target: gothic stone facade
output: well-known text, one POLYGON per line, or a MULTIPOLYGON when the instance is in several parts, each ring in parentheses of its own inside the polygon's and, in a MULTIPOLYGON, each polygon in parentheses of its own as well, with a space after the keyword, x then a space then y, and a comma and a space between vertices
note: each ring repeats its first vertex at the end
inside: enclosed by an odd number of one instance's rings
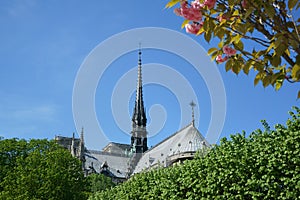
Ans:
POLYGON ((146 128, 147 120, 144 106, 143 95, 142 74, 141 51, 138 52, 138 79, 137 84, 135 105, 132 118, 132 127, 130 144, 123 144, 112 142, 105 146, 102 151, 90 150, 84 148, 84 136, 83 129, 80 138, 69 137, 56 136, 56 141, 70 151, 72 155, 80 159, 83 164, 83 169, 86 175, 93 173, 100 173, 110 177, 116 183, 123 182, 135 173, 139 173, 144 170, 148 170, 160 166, 167 167, 176 163, 184 160, 193 158, 197 150, 205 148, 210 148, 210 145, 198 130, 194 127, 194 120, 188 125, 148 150, 147 141, 147 132, 146 128))

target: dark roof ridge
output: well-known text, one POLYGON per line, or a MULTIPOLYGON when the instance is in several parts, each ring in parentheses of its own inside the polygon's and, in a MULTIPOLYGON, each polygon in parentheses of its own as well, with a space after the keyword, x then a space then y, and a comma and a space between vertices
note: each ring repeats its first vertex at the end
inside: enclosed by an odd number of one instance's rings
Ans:
POLYGON ((105 152, 97 150, 87 150, 86 152, 91 154, 106 155, 110 156, 125 157, 129 157, 127 156, 124 154, 124 155, 120 153, 105 152))

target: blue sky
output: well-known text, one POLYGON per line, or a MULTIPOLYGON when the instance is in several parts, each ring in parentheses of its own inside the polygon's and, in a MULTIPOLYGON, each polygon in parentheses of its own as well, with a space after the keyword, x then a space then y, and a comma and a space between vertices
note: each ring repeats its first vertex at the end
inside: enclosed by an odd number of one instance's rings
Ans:
MULTIPOLYGON (((135 28, 152 27, 160 27, 178 31, 194 39, 206 49, 210 48, 203 38, 190 35, 180 28, 182 19, 173 14, 172 10, 164 10, 167 1, 89 1, 74 1, 2 0, 0 4, 0 110, 0 135, 6 138, 45 138, 52 139, 56 135, 71 136, 73 131, 78 135, 72 114, 72 97, 74 84, 78 71, 84 60, 95 47, 108 38, 121 32, 135 28)), ((221 137, 227 137, 231 134, 244 130, 248 133, 261 127, 260 119, 266 119, 272 126, 277 123, 285 123, 288 117, 288 112, 292 106, 300 104, 296 99, 299 84, 284 84, 281 90, 276 92, 272 87, 263 88, 261 84, 255 87, 253 83, 253 72, 248 75, 241 74, 237 76, 230 72, 226 73, 222 64, 218 68, 225 86, 226 96, 226 117, 221 137)), ((112 90, 120 78, 130 70, 135 69, 137 62, 137 52, 135 51, 121 56, 109 66, 98 85, 95 97, 95 111, 104 133, 111 141, 130 143, 129 135, 123 132, 114 121, 110 107, 112 90)), ((152 63, 159 63, 173 67, 181 73, 190 83, 197 94, 200 113, 198 126, 200 131, 205 135, 207 131, 211 114, 211 108, 210 95, 202 77, 196 74, 186 61, 164 51, 145 49, 143 53, 143 64, 152 63)), ((180 113, 178 97, 167 89, 155 84, 150 84, 144 86, 144 99, 147 109, 158 104, 163 104, 164 108, 154 106, 154 110, 158 108, 158 117, 166 114, 167 118, 162 130, 149 140, 149 146, 155 145, 159 141, 178 130, 180 122, 180 113)), ((134 93, 127 104, 130 115, 133 109, 134 93)), ((103 141, 99 141, 99 146, 89 145, 93 148, 103 148, 103 141)), ((125 121, 130 129, 130 116, 125 121)), ((148 109, 148 122, 156 119, 150 118, 148 109)), ((186 124, 192 119, 184 119, 186 124)), ((174 80, 174 84, 181 84, 174 80)), ((133 81, 135 86, 136 76, 133 81)), ((94 141, 99 140, 95 136, 94 141)))

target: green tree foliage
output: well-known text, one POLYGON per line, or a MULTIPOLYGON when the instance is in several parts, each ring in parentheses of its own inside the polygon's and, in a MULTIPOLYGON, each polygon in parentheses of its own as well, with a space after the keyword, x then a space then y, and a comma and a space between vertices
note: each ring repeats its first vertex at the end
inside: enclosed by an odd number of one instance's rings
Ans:
MULTIPOLYGON (((256 76, 254 82, 255 85, 261 81, 264 87, 271 85, 277 90, 281 87, 285 80, 292 83, 300 81, 300 25, 299 10, 300 4, 298 0, 196 0, 192 1, 184 0, 170 0, 166 7, 169 8, 180 4, 180 7, 175 9, 175 13, 181 16, 185 19, 181 27, 186 27, 187 32, 199 35, 203 35, 205 40, 209 42, 214 38, 218 45, 208 50, 208 54, 219 63, 226 62, 225 67, 228 72, 230 70, 237 74, 242 71, 247 74, 252 70, 256 71, 256 76)), ((300 90, 297 97, 300 98, 300 90)))
POLYGON ((83 199, 84 179, 80 161, 72 156, 68 151, 57 145, 54 141, 40 140, 31 140, 28 142, 24 140, 12 139, 0 140, 1 178, 1 184, 0 199, 59 199, 61 200, 66 199, 83 199))
MULTIPOLYGON (((26 156, 27 154, 27 142, 24 140, 19 140, 15 139, 3 140, 4 139, 0 140, 0 165, 1 163, 0 172, 0 182, 2 182, 5 177, 6 177, 8 172, 12 170, 16 164, 16 161, 17 157, 26 156)), ((2 183, 0 186, 0 191, 2 191, 3 190, 2 183)))
POLYGON ((109 189, 115 186, 116 184, 112 182, 111 178, 108 177, 104 175, 100 174, 93 174, 86 177, 87 184, 87 188, 88 192, 93 193, 101 191, 108 189, 109 189))
POLYGON ((276 125, 274 130, 270 130, 265 121, 263 123, 266 130, 258 130, 254 132, 247 138, 244 133, 232 135, 230 140, 222 139, 220 144, 211 149, 206 155, 186 162, 182 165, 166 168, 162 168, 139 174, 134 176, 126 182, 111 189, 95 194, 89 198, 90 200, 109 199, 298 199, 300 195, 300 110, 295 107, 296 113, 291 112, 291 118, 287 121, 286 125, 276 125))

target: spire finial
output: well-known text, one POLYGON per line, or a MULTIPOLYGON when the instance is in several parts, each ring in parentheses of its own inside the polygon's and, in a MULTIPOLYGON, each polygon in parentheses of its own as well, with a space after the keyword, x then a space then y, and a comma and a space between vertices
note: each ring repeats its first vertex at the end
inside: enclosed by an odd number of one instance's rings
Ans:
POLYGON ((197 105, 192 101, 189 105, 191 106, 192 110, 192 123, 194 127, 194 120, 195 122, 194 115, 194 107, 197 105))
POLYGON ((138 96, 142 95, 139 93, 141 93, 140 89, 142 86, 142 69, 141 54, 142 54, 141 49, 141 43, 139 43, 138 59, 138 79, 137 88, 136 99, 137 101, 140 97, 138 96))
POLYGON ((139 55, 138 60, 138 65, 141 66, 141 53, 142 55, 141 48, 141 41, 139 44, 139 48, 138 57, 139 55))

